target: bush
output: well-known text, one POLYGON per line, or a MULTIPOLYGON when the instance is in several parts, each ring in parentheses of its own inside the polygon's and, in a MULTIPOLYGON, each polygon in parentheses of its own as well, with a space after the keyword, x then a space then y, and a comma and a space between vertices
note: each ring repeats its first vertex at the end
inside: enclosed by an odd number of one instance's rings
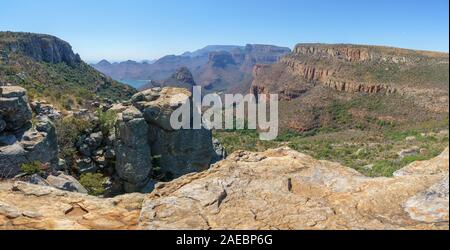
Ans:
POLYGON ((112 110, 107 110, 109 111, 104 112, 100 109, 98 109, 97 112, 97 117, 98 115, 101 130, 104 135, 108 135, 115 123, 117 112, 112 110))
POLYGON ((42 163, 39 161, 33 161, 35 162, 27 163, 22 164, 20 168, 22 172, 28 175, 32 175, 35 174, 40 173, 43 171, 42 168, 42 163))
POLYGON ((86 129, 87 129, 91 126, 89 122, 84 120, 72 117, 68 117, 58 121, 55 123, 56 129, 58 136, 58 143, 60 150, 60 158, 65 159, 71 161, 76 153, 75 145, 78 139, 86 129))
POLYGON ((93 173, 88 173, 86 174, 81 175, 80 180, 80 184, 84 186, 88 191, 90 195, 99 196, 104 195, 105 191, 104 185, 107 180, 108 179, 101 174, 99 173, 91 174, 93 173))

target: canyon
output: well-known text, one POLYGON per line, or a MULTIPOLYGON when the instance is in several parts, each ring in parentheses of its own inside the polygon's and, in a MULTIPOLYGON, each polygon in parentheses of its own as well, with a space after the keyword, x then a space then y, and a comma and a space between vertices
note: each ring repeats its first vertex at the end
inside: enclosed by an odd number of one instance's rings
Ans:
POLYGON ((94 66, 107 73, 101 73, 82 61, 68 43, 52 36, 27 33, 0 32, 0 229, 130 229, 134 230, 229 229, 448 229, 448 159, 448 53, 420 51, 377 46, 341 44, 299 44, 292 50, 271 45, 213 46, 178 56, 167 56, 155 62, 111 64, 105 60, 94 66), (270 142, 261 142, 255 134, 259 131, 239 130, 174 130, 170 124, 170 117, 180 106, 191 101, 193 86, 202 86, 207 93, 228 93, 279 94, 280 137, 270 142), (153 79, 139 91, 112 79, 125 77, 153 79), (177 103, 170 102, 177 96, 177 103))

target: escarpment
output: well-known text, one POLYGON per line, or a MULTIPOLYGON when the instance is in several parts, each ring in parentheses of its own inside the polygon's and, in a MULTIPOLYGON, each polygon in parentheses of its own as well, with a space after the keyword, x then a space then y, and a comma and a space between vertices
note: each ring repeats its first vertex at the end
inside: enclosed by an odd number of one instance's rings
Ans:
MULTIPOLYGON (((280 63, 285 64, 292 73, 302 77, 309 81, 324 85, 338 91, 353 93, 368 93, 370 94, 381 93, 390 94, 395 93, 399 90, 390 84, 380 83, 371 83, 369 82, 365 83, 352 80, 342 80, 339 76, 339 67, 333 66, 328 67, 326 66, 322 66, 312 65, 306 62, 300 62, 295 59, 285 57, 280 60, 280 63)), ((349 58, 349 62, 353 62, 353 59, 349 58)), ((359 59, 357 62, 361 62, 359 59)))
POLYGON ((19 182, 0 183, 0 229, 170 229, 174 230, 189 229, 355 229, 361 230, 398 229, 418 230, 423 229, 449 229, 448 149, 439 156, 429 161, 416 162, 401 170, 390 178, 370 178, 363 176, 354 170, 332 162, 317 160, 288 148, 278 148, 259 153, 238 151, 205 172, 187 175, 168 183, 160 183, 151 194, 130 194, 108 199, 103 199, 77 193, 70 193, 50 188, 19 182))
POLYGON ((280 106, 280 128, 303 132, 324 127, 338 128, 354 126, 359 123, 363 127, 371 127, 370 120, 381 120, 385 117, 396 117, 396 123, 412 123, 435 119, 442 119, 449 111, 448 100, 448 53, 420 51, 374 46, 328 44, 298 44, 292 53, 283 57, 276 63, 269 65, 256 65, 253 69, 253 80, 250 92, 256 94, 279 94, 280 106), (382 101, 383 105, 375 104, 382 101))
MULTIPOLYGON (((445 65, 448 69, 448 54, 435 52, 417 51, 403 49, 373 46, 351 45, 300 44, 295 47, 292 53, 280 59, 279 63, 281 67, 285 67, 289 74, 303 78, 306 81, 325 85, 337 91, 341 91, 353 93, 361 92, 364 93, 384 93, 389 94, 394 93, 407 94, 409 85, 399 77, 404 77, 401 71, 410 72, 407 70, 420 70, 420 67, 426 68, 431 65, 445 65), (392 76, 391 78, 387 77, 382 77, 383 73, 387 76, 392 76)), ((253 83, 255 89, 260 83, 260 76, 264 74, 269 74, 271 69, 261 65, 256 65, 254 71, 255 79, 253 83)))

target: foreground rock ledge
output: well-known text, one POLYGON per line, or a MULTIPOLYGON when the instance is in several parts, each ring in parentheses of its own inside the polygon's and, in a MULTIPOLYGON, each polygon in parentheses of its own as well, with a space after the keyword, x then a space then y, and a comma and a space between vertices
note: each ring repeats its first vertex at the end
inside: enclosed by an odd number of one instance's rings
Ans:
POLYGON ((449 215, 448 180, 449 154, 448 149, 439 156, 428 161, 414 163, 399 172, 392 178, 371 178, 365 177, 353 170, 331 162, 317 160, 287 148, 281 148, 259 153, 238 152, 204 172, 184 176, 169 183, 159 184, 151 195, 131 194, 109 199, 101 199, 85 195, 65 192, 50 188, 21 183, 0 183, 0 229, 6 229, 449 229, 449 215))

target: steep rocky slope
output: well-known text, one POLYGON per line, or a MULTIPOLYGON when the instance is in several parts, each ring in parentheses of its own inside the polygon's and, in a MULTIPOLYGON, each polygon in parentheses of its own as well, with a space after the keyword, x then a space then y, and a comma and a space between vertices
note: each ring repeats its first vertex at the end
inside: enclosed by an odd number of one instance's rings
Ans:
POLYGON ((257 65, 254 69, 254 79, 251 91, 255 93, 278 93, 283 101, 281 107, 282 127, 299 131, 305 131, 322 127, 336 127, 336 122, 341 122, 348 118, 354 126, 359 123, 366 127, 368 119, 382 122, 407 123, 437 119, 444 119, 448 114, 449 77, 448 54, 444 53, 419 51, 384 47, 352 45, 298 44, 292 53, 282 58, 278 63, 271 65, 257 65), (344 111, 350 115, 332 114, 336 111, 344 111), (389 107, 382 108, 380 102, 389 107), (343 106, 347 110, 340 110, 343 106))
POLYGON ((102 199, 80 194, 63 192, 52 188, 37 186, 20 182, 0 182, 0 229, 6 229, 449 229, 448 168, 449 153, 448 149, 439 156, 429 161, 415 163, 397 172, 394 178, 370 178, 362 176, 353 170, 332 162, 318 161, 310 157, 287 148, 279 148, 260 153, 237 152, 205 172, 187 175, 171 182, 158 184, 156 190, 150 195, 133 194, 107 199, 102 199))
POLYGON ((55 37, 46 35, 27 33, 0 32, 0 85, 4 85, 8 84, 21 86, 27 89, 33 98, 43 98, 51 102, 68 109, 72 107, 81 106, 87 101, 102 98, 117 100, 129 98, 136 91, 130 87, 119 83, 100 73, 82 61, 79 55, 73 52, 70 44, 55 37))

